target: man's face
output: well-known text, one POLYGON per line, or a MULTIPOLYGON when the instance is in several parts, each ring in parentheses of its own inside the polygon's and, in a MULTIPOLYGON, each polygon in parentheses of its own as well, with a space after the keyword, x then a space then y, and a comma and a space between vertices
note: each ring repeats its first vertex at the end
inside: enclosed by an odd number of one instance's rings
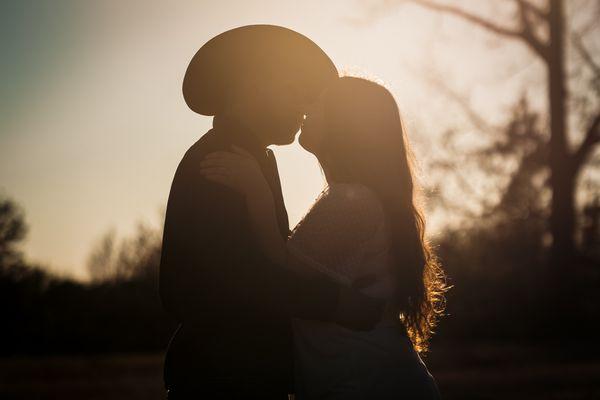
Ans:
POLYGON ((299 137, 299 143, 304 149, 318 156, 318 154, 321 147, 326 128, 325 129, 324 108, 324 97, 322 94, 319 99, 308 107, 305 120, 301 128, 301 133, 299 137))
POLYGON ((267 145, 274 144, 279 145, 283 145, 292 143, 302 124, 306 110, 306 105, 302 102, 299 88, 290 83, 276 85, 268 85, 256 88, 255 94, 249 107, 251 111, 248 116, 250 126, 262 142, 267 145))

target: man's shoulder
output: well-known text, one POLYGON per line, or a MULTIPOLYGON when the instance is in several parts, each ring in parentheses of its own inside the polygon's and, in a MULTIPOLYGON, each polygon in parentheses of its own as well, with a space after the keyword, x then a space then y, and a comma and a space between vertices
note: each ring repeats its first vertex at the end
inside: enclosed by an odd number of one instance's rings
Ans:
POLYGON ((208 198, 212 195, 220 199, 224 197, 236 197, 234 191, 219 184, 208 181, 200 172, 200 164, 203 158, 208 154, 216 151, 228 149, 228 145, 220 135, 215 135, 214 130, 210 130, 193 144, 185 153, 178 166, 173 179, 169 196, 169 203, 182 201, 184 202, 188 199, 208 198))
POLYGON ((199 171, 199 163, 209 153, 221 150, 225 150, 228 148, 228 144, 223 140, 222 135, 217 135, 215 131, 211 129, 201 137, 193 144, 192 144, 184 154, 178 165, 175 177, 195 171, 199 171))
POLYGON ((227 144, 223 141, 222 135, 217 134, 214 129, 211 129, 198 139, 195 143, 191 145, 185 153, 180 163, 180 164, 185 164, 191 161, 199 161, 206 155, 212 152, 225 149, 227 148, 227 144))

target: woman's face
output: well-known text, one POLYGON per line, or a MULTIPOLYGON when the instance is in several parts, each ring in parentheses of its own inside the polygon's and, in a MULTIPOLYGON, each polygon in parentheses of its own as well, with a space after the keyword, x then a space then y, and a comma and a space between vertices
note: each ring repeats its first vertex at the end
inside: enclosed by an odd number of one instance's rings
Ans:
POLYGON ((299 136, 299 142, 302 147, 313 154, 318 155, 319 151, 321 148, 324 136, 326 134, 324 110, 324 95, 321 95, 320 98, 307 109, 306 116, 301 128, 301 132, 299 136))

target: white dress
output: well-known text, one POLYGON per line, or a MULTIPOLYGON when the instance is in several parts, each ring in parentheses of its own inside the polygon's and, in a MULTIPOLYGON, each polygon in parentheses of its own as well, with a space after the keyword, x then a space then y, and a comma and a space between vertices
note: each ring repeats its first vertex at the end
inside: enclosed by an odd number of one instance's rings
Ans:
MULTIPOLYGON (((432 377, 410 342, 396 317, 385 318, 371 331, 353 331, 332 323, 298 319, 293 320, 295 355, 295 385, 296 399, 439 399, 439 393, 432 377)), ((373 297, 389 299, 393 291, 393 281, 390 271, 391 260, 389 235, 382 205, 374 193, 365 186, 357 184, 334 184, 324 191, 309 212, 293 231, 287 245, 289 252, 307 268, 317 269, 344 285, 349 285, 359 278, 371 284, 360 290, 373 297)))

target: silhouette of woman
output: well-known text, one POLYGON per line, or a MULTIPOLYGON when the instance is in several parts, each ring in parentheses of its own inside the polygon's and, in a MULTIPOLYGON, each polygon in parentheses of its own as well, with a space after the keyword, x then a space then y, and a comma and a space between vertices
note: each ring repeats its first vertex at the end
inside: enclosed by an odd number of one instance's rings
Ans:
POLYGON ((331 322, 294 319, 295 365, 295 391, 298 399, 390 399, 394 398, 437 399, 439 394, 434 381, 418 354, 426 350, 428 340, 442 310, 444 287, 442 271, 424 238, 424 217, 415 200, 416 185, 412 170, 412 157, 395 100, 388 90, 373 82, 359 78, 345 77, 339 79, 326 90, 308 112, 299 139, 302 146, 317 156, 329 184, 304 218, 294 229, 286 244, 279 234, 273 207, 273 197, 253 156, 236 146, 233 152, 210 153, 201 163, 201 172, 207 178, 244 193, 252 225, 261 248, 268 257, 284 267, 309 275, 316 271, 327 274, 333 281, 359 289, 367 295, 385 300, 387 305, 377 326, 369 331, 353 331, 331 322))

